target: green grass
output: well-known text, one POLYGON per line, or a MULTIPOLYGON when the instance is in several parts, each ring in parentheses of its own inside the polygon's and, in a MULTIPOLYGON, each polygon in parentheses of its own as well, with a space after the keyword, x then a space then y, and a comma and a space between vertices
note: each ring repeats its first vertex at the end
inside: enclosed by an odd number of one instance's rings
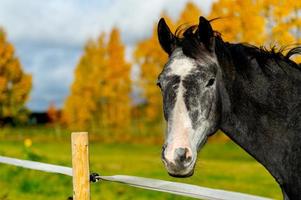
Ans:
MULTIPOLYGON (((103 143, 99 141, 90 143, 91 171, 97 172, 103 175, 123 174, 161 179, 189 183, 207 187, 236 191, 269 197, 277 199, 281 199, 281 192, 277 184, 264 168, 236 145, 231 142, 209 142, 200 153, 194 177, 183 179, 172 178, 168 176, 160 160, 160 145, 148 144, 103 143)), ((70 177, 31 170, 0 164, 0 200, 15 200, 19 199, 26 200, 37 200, 66 199, 72 195, 72 182, 70 177)), ((19 136, 13 135, 8 136, 7 132, 5 137, 2 130, 0 133, 0 155, 15 157, 25 159, 31 159, 60 165, 71 166, 71 162, 70 139, 68 134, 55 136, 52 135, 48 138, 46 133, 42 136, 38 133, 23 134, 19 136), (24 148, 23 139, 30 137, 33 141, 33 145, 29 148, 24 148)), ((103 199, 119 199, 123 200, 128 199, 179 199, 190 199, 188 198, 157 192, 134 188, 116 183, 104 182, 96 183, 91 185, 92 196, 92 200, 103 199)))

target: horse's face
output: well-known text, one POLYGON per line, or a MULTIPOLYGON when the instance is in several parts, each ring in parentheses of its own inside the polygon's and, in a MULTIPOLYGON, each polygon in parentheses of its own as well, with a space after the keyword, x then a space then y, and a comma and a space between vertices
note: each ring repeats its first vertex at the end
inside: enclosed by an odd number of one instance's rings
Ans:
MULTIPOLYGON (((192 56, 185 55, 185 51, 190 51, 183 46, 176 44, 175 37, 170 31, 163 19, 161 19, 158 26, 158 34, 160 43, 163 49, 170 55, 167 63, 158 78, 158 84, 161 89, 163 101, 164 116, 167 122, 167 126, 165 142, 162 152, 162 159, 170 175, 180 177, 191 176, 193 173, 198 151, 206 141, 208 136, 216 132, 219 119, 218 93, 217 91, 218 79, 217 75, 218 71, 218 65, 213 46, 214 43, 212 38, 207 38, 211 41, 203 41, 205 36, 198 37, 199 42, 198 51, 198 55, 192 56)), ((207 20, 199 24, 206 23, 211 27, 207 20)), ((193 34, 202 34, 198 32, 193 34)), ((201 26, 206 32, 205 28, 201 26)), ((205 20, 204 18, 199 20, 205 20)))

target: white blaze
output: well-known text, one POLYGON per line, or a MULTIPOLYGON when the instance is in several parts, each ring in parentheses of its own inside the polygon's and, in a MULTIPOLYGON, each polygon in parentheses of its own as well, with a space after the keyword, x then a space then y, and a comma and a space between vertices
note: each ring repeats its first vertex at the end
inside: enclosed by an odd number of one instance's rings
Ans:
MULTIPOLYGON (((196 68, 196 65, 194 60, 184 55, 181 49, 176 49, 171 57, 175 57, 169 65, 170 69, 170 75, 175 75, 180 76, 181 80, 179 84, 177 96, 175 105, 173 109, 171 118, 168 121, 168 127, 167 146, 165 154, 166 159, 170 162, 174 162, 175 156, 174 158, 174 153, 177 148, 186 148, 191 149, 191 146, 189 137, 192 131, 192 124, 184 101, 184 97, 185 89, 182 84, 182 80, 196 68)), ((193 156, 189 154, 188 156, 193 156)), ((188 152, 191 153, 191 151, 188 152)))
MULTIPOLYGON (((177 148, 186 148, 190 149, 188 156, 194 157, 191 155, 197 151, 197 144, 201 142, 205 139, 206 135, 204 133, 208 128, 208 123, 204 120, 198 130, 193 130, 191 121, 184 99, 185 88, 183 86, 182 80, 184 80, 186 76, 192 73, 197 67, 195 60, 184 55, 181 49, 176 49, 172 55, 168 67, 170 70, 167 75, 175 75, 180 76, 180 81, 177 93, 176 100, 171 116, 168 120, 168 132, 166 140, 167 140, 167 146, 165 150, 165 158, 170 162, 174 163, 175 159, 174 153, 177 148)), ((198 61, 199 64, 205 64, 205 62, 198 61)), ((209 59, 208 62, 212 62, 209 59)))
POLYGON ((181 49, 176 49, 178 50, 175 50, 171 57, 172 62, 169 64, 170 70, 171 68, 170 74, 173 75, 177 75, 181 77, 181 79, 187 75, 195 68, 196 68, 196 64, 194 60, 194 59, 188 57, 184 55, 181 49))
MULTIPOLYGON (((167 141, 168 145, 166 151, 166 156, 165 154, 166 159, 173 163, 174 160, 174 153, 177 148, 186 148, 191 149, 191 146, 189 137, 190 133, 192 130, 192 126, 184 100, 183 96, 184 92, 184 88, 180 82, 176 102, 174 108, 172 112, 172 116, 168 123, 168 129, 169 131, 167 141)), ((191 155, 186 155, 189 156, 193 156, 191 155)), ((191 153, 190 150, 189 153, 191 153)))

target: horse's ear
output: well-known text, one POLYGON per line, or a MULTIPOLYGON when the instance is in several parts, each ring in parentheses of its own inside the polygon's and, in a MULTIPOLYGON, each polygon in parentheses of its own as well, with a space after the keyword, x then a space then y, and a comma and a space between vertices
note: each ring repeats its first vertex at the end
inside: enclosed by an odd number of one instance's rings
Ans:
POLYGON ((161 18, 158 24, 158 29, 157 27, 158 35, 159 42, 164 51, 170 55, 171 55, 172 51, 176 48, 176 39, 172 32, 170 30, 164 19, 165 18, 161 18))
POLYGON ((202 16, 199 19, 198 31, 200 42, 202 42, 208 50, 213 51, 214 49, 214 33, 212 27, 210 23, 207 19, 202 16))

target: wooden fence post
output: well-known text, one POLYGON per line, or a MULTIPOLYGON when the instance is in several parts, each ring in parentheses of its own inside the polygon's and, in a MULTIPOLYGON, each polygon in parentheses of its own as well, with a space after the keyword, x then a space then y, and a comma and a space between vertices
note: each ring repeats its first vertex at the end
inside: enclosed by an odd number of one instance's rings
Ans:
POLYGON ((89 159, 88 138, 88 133, 86 132, 74 132, 73 131, 71 140, 72 144, 72 158, 73 180, 73 200, 90 200, 90 185, 89 178, 90 180, 89 163, 89 159))

